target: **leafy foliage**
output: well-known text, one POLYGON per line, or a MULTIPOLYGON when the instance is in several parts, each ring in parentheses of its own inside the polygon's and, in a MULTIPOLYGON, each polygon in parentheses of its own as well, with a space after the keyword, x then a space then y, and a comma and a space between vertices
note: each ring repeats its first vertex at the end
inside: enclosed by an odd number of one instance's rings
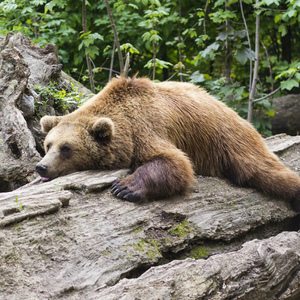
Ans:
POLYGON ((66 91, 65 89, 58 87, 55 82, 49 82, 49 85, 45 87, 35 86, 35 90, 40 97, 41 101, 35 103, 36 108, 40 113, 40 117, 44 116, 43 115, 48 105, 53 106, 56 111, 60 114, 64 114, 68 111, 74 110, 79 106, 83 104, 86 98, 82 93, 79 93, 77 88, 71 83, 72 91, 66 91))
MULTIPOLYGON (((139 76, 149 76, 155 67, 156 80, 184 80, 191 81, 206 88, 217 97, 232 107, 244 118, 247 114, 247 104, 249 95, 250 65, 254 60, 255 15, 260 14, 260 38, 263 46, 260 51, 259 77, 255 97, 261 98, 280 87, 275 96, 290 92, 298 92, 300 77, 298 70, 300 63, 299 49, 300 39, 299 23, 300 19, 300 0, 262 0, 257 3, 253 0, 203 0, 199 1, 165 0, 117 0, 110 3, 120 42, 123 55, 128 51, 131 55, 131 64, 132 74, 139 72, 139 76)), ((94 75, 98 89, 107 81, 114 47, 114 37, 104 1, 86 1, 88 33, 82 33, 82 0, 56 0, 3 0, 0 4, 0 33, 5 35, 10 31, 20 31, 42 46, 49 42, 57 44, 64 67, 76 79, 83 81, 87 78, 85 55, 89 54, 92 60, 94 75)), ((270 117, 274 114, 271 97, 255 103, 254 111, 254 124, 260 132, 270 135, 270 117)), ((119 64, 116 58, 113 62, 113 69, 116 74, 119 70, 119 64)))

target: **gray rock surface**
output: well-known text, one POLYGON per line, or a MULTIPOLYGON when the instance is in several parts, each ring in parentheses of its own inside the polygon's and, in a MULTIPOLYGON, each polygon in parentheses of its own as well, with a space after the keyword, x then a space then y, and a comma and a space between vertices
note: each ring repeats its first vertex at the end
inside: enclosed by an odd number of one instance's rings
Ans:
POLYGON ((272 134, 286 133, 290 135, 300 135, 300 96, 297 94, 288 95, 281 97, 273 99, 273 106, 276 112, 275 116, 271 119, 272 129, 272 134))
MULTIPOLYGON (((187 196, 148 202, 134 203, 124 202, 112 196, 108 188, 115 179, 126 175, 126 170, 105 172, 91 171, 74 173, 46 183, 34 182, 12 192, 0 194, 0 274, 0 299, 31 299, 229 299, 298 299, 300 288, 299 274, 300 252, 299 216, 283 200, 270 198, 250 189, 237 188, 224 180, 199 176, 193 191, 187 196)), ((300 138, 281 135, 267 140, 270 148, 279 151, 285 164, 299 172, 300 162, 300 138)))

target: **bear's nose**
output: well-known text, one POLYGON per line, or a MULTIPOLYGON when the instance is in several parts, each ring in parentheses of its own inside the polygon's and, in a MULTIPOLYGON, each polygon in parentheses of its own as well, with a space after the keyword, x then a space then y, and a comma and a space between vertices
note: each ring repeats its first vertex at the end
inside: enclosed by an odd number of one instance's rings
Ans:
POLYGON ((40 176, 45 176, 47 173, 47 166, 46 166, 42 164, 37 164, 36 167, 36 169, 40 176))

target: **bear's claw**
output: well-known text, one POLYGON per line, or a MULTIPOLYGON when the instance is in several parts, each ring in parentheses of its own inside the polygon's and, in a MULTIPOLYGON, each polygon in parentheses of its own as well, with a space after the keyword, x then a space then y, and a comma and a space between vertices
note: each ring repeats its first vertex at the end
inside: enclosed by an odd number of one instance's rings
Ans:
POLYGON ((112 184, 111 188, 111 192, 114 194, 115 194, 123 190, 123 189, 118 183, 120 182, 117 180, 112 184))
POLYGON ((137 193, 130 193, 126 194, 123 198, 124 199, 131 202, 136 202, 140 200, 141 200, 141 196, 137 193))
POLYGON ((115 180, 112 184, 111 189, 113 189, 119 182, 119 180, 115 180))
POLYGON ((126 197, 127 191, 125 190, 123 190, 116 195, 118 198, 123 198, 125 195, 126 197))
POLYGON ((141 197, 139 192, 137 192, 131 191, 125 184, 124 186, 120 184, 119 179, 112 184, 111 190, 112 194, 121 199, 126 200, 131 202, 135 202, 141 200, 141 197))

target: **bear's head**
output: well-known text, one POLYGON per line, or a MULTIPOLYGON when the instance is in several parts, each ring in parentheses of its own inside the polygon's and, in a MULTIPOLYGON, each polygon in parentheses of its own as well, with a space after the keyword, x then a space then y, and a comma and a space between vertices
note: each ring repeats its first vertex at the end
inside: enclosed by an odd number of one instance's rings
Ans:
POLYGON ((114 158, 115 154, 113 150, 114 138, 115 131, 113 121, 109 118, 103 117, 88 119, 77 119, 62 117, 50 116, 46 116, 41 119, 42 132, 47 133, 44 143, 46 156, 35 166, 37 171, 41 177, 42 181, 47 181, 57 177, 78 171, 93 169, 99 169, 101 170, 114 168, 115 159, 114 158))

